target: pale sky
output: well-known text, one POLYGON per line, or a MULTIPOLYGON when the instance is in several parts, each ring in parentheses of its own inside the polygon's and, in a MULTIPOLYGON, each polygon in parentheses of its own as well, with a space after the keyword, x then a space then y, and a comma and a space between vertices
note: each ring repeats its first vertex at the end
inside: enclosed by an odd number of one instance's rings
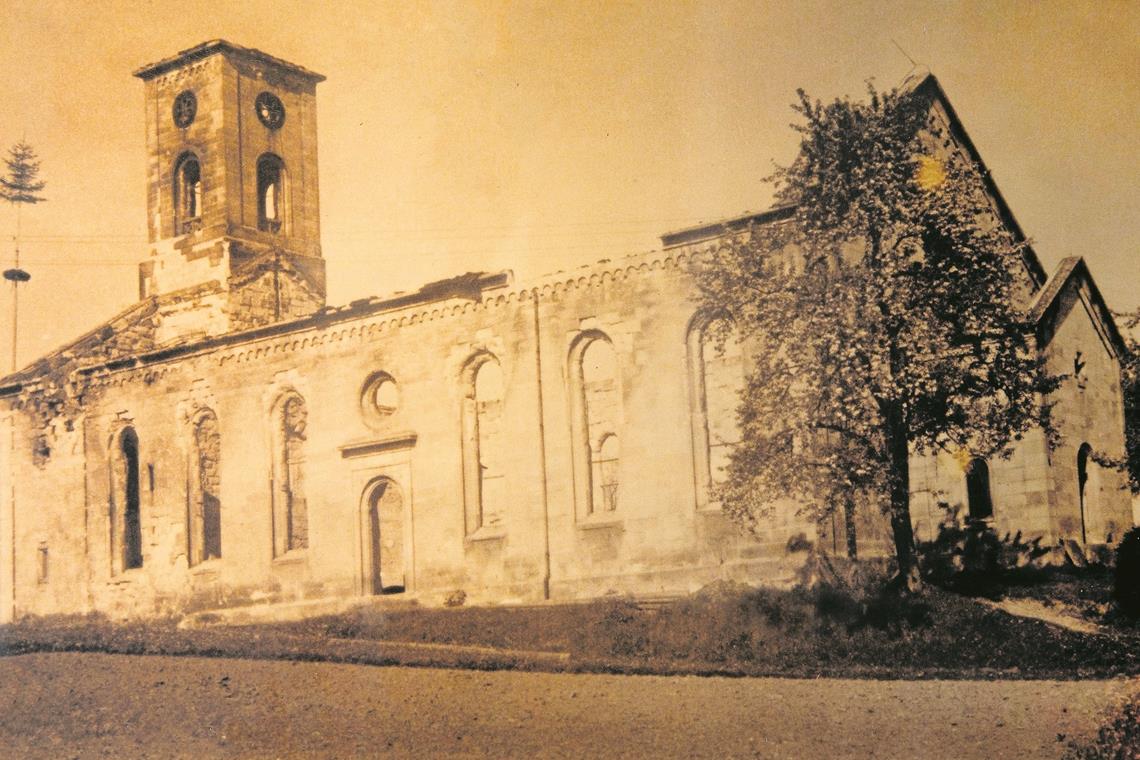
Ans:
MULTIPOLYGON (((41 156, 49 202, 25 209, 22 265, 34 277, 20 292, 20 364, 93 327, 137 299, 137 263, 146 256, 143 84, 130 75, 134 69, 215 37, 262 50, 328 76, 317 88, 323 250, 329 272, 329 304, 401 290, 471 270, 513 269, 519 279, 658 247, 661 232, 766 208, 772 191, 761 179, 795 155, 791 105, 800 86, 816 97, 860 96, 869 77, 882 89, 899 84, 913 66, 895 44, 937 76, 1049 273, 1064 256, 1084 255, 1111 309, 1140 307, 1140 139, 1140 2, 609 2, 295 3, 278 0, 148 2, 0 0, 0 66, 5 97, 0 113, 0 150, 25 136, 41 156)), ((11 318, 10 286, 0 291, 0 370, 8 370, 11 318)), ((11 266, 14 214, 0 207, 0 264, 11 266)))

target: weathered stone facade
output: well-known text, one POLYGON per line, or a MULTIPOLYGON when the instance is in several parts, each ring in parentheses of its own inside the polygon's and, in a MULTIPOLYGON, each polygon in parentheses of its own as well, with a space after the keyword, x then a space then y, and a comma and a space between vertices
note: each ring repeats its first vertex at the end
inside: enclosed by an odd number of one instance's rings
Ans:
MULTIPOLYGON (((718 578, 785 583, 801 558, 787 555, 788 540, 802 533, 831 545, 836 527, 804 525, 793 504, 781 504, 761 540, 743 536, 707 495, 735 435, 731 399, 742 378, 748 347, 711 342, 687 266, 704 248, 767 217, 750 218, 664 237, 665 249, 519 285, 506 274, 471 274, 427 285, 416 293, 324 309, 323 262, 320 258, 315 157, 315 74, 256 52, 215 41, 139 71, 147 82, 152 250, 141 268, 140 304, 68 347, 4 381, 0 397, 0 617, 97 610, 116 615, 158 614, 276 599, 343 597, 401 591, 435 602, 460 589, 476 602, 686 591, 718 578), (183 129, 170 127, 171 102, 188 89, 197 94, 197 116, 183 129), (261 92, 277 93, 285 124, 256 115, 261 92), (180 226, 177 208, 189 191, 196 221, 180 226), (199 167, 184 173, 181 197, 177 166, 192 148, 199 167), (281 161, 266 170, 253 159, 271 150, 281 161)), ((1035 297, 1042 327, 1039 342, 1053 366, 1070 371, 1078 350, 1082 368, 1058 395, 1067 443, 1050 452, 1041 436, 1028 436, 1008 462, 989 462, 993 520, 1000 529, 1097 542, 1129 523, 1129 504, 1120 474, 1077 458, 1082 442, 1104 456, 1122 448, 1118 336, 1082 262, 1071 262, 1035 297)), ((921 533, 932 529, 936 501, 968 502, 962 462, 941 458, 915 461, 915 518, 921 533)), ((883 540, 871 521, 860 537, 883 540)))

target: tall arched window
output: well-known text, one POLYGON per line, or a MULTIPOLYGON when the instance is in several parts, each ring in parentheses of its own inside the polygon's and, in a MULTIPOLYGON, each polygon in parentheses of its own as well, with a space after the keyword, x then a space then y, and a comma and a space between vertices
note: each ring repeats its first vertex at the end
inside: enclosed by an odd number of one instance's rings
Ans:
POLYGON ((617 356, 609 339, 602 333, 591 331, 580 337, 571 348, 570 359, 572 409, 572 434, 575 450, 576 499, 579 515, 583 518, 613 514, 619 508, 620 456, 620 439, 623 421, 621 386, 617 356))
POLYGON ((745 375, 744 357, 737 333, 731 321, 724 318, 698 318, 692 322, 687 338, 690 397, 690 414, 694 454, 694 478, 698 508, 709 506, 709 487, 724 480, 731 450, 739 442, 740 434, 736 414, 745 375))
POLYGON ((201 167, 198 158, 192 153, 183 153, 175 164, 174 182, 175 234, 184 234, 200 228, 203 196, 201 167))
POLYGON ((260 230, 276 233, 285 231, 286 209, 287 198, 286 191, 286 174, 284 162, 276 155, 267 153, 258 158, 257 169, 258 224, 260 230))
POLYGON ((307 408, 302 397, 295 393, 290 393, 277 403, 274 418, 275 431, 274 442, 275 459, 273 467, 273 518, 274 556, 280 556, 290 551, 308 548, 307 501, 304 488, 304 445, 306 440, 307 408))
POLYGON ((1079 447, 1077 459, 1078 493, 1081 524, 1081 534, 1082 544, 1087 543, 1087 514, 1092 490, 1089 486, 1090 469, 1089 464, 1092 452, 1091 446, 1086 442, 1079 447))
POLYGON ((143 567, 140 510, 140 482, 138 438, 132 427, 126 427, 120 433, 113 451, 112 464, 112 480, 111 549, 113 573, 143 567))
POLYGON ((193 441, 191 481, 189 485, 190 505, 188 540, 189 564, 195 565, 207 560, 221 557, 220 449, 220 437, 217 417, 212 410, 205 410, 197 417, 193 426, 193 441))
POLYGON ((968 463, 966 473, 968 508, 968 515, 970 520, 984 520, 992 518, 993 512, 988 465, 983 458, 974 458, 968 463))
POLYGON ((502 371, 497 359, 489 354, 481 354, 468 363, 464 371, 463 442, 465 512, 467 534, 473 534, 483 528, 494 529, 502 525, 507 494, 502 448, 503 382, 502 371))

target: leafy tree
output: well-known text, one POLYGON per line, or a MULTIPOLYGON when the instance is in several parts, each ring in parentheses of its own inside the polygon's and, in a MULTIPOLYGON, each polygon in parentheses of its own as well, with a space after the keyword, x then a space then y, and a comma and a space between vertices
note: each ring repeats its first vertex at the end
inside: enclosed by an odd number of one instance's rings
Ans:
POLYGON ((0 177, 0 198, 14 204, 33 204, 46 200, 39 194, 47 184, 38 178, 40 164, 33 148, 21 139, 9 151, 9 156, 5 160, 8 170, 8 177, 0 177))
POLYGON ((1124 401, 1126 457, 1126 466, 1132 493, 1140 495, 1140 342, 1134 337, 1140 325, 1140 308, 1131 314, 1117 315, 1123 317, 1128 354, 1122 361, 1122 386, 1124 401))
POLYGON ((796 499, 806 513, 820 518, 849 503, 877 504, 889 515, 900 576, 913 590, 919 586, 909 505, 909 456, 941 450, 983 456, 1008 454, 1013 441, 1038 424, 1054 435, 1042 396, 1057 388, 1032 344, 1032 327, 1019 304, 1028 293, 1023 261, 1024 245, 999 222, 978 166, 939 125, 922 90, 878 92, 871 86, 867 103, 843 99, 824 105, 799 91, 800 153, 790 166, 778 168, 771 178, 783 212, 772 222, 730 240, 696 266, 703 305, 727 310, 757 349, 738 412, 743 441, 733 452, 720 495, 731 515, 756 528, 779 497, 796 499))

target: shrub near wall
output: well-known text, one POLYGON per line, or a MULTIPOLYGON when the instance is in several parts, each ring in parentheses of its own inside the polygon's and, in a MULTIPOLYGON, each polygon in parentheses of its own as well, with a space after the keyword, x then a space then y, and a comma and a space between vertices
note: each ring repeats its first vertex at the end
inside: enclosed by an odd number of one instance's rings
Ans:
POLYGON ((1116 551, 1116 561, 1113 596, 1123 613, 1133 619, 1140 618, 1140 526, 1134 527, 1125 534, 1116 551))

